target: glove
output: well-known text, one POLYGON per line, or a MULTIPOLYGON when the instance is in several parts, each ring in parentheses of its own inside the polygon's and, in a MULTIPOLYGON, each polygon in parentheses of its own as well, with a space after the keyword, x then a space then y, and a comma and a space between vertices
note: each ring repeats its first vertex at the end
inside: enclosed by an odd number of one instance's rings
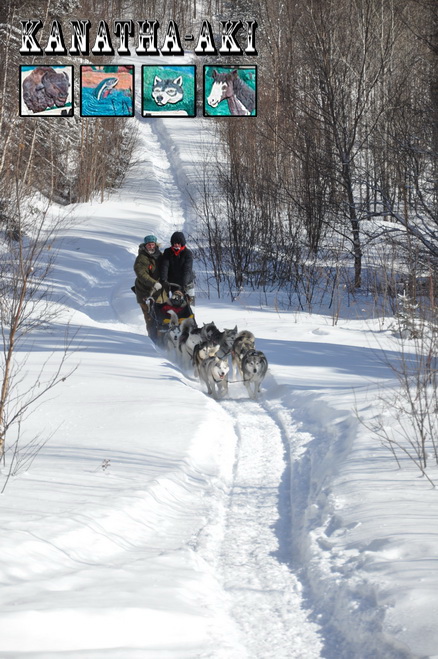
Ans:
POLYGON ((154 285, 152 290, 154 291, 152 292, 157 292, 162 289, 162 285, 158 280, 154 285))
POLYGON ((185 290, 186 295, 191 298, 194 298, 195 294, 195 290, 193 285, 189 285, 185 290))

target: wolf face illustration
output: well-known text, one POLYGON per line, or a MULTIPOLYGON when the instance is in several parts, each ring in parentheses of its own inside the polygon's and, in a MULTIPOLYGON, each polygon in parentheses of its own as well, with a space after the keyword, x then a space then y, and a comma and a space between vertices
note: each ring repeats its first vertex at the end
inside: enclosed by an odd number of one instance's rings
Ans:
POLYGON ((160 106, 177 103, 183 99, 184 92, 182 76, 177 77, 175 80, 169 79, 163 80, 156 76, 155 75, 152 92, 152 96, 156 104, 160 106))

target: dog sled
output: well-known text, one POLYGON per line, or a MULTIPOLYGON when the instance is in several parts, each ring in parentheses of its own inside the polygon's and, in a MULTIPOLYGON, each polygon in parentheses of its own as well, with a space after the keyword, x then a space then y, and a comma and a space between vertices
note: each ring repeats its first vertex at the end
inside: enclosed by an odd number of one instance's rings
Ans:
POLYGON ((194 320, 194 314, 188 297, 177 284, 169 283, 169 289, 167 292, 167 299, 163 302, 159 302, 152 297, 148 299, 147 304, 150 316, 153 322, 155 329, 156 340, 155 341, 158 345, 163 346, 166 335, 172 327, 180 325, 185 320, 190 318, 194 320))

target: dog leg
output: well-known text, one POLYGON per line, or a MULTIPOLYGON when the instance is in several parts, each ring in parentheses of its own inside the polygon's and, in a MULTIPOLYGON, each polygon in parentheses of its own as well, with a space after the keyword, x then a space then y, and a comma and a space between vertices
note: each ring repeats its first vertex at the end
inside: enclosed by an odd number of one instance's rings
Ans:
POLYGON ((237 366, 236 357, 234 353, 232 353, 232 360, 231 358, 232 364, 232 376, 233 380, 236 380, 237 376, 237 366))
POLYGON ((245 386, 246 386, 249 398, 254 399, 253 384, 251 380, 246 380, 245 382, 245 386))
POLYGON ((228 379, 226 379, 223 381, 222 392, 222 397, 224 397, 228 395, 228 379))

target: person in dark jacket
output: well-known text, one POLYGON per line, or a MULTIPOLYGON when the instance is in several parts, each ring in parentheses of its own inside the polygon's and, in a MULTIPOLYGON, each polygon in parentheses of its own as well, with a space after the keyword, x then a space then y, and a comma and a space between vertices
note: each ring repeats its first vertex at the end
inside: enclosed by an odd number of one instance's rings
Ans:
POLYGON ((160 302, 164 302, 167 298, 160 281, 160 260, 162 255, 157 242, 157 236, 149 234, 139 246, 137 256, 133 267, 136 275, 135 283, 133 288, 136 295, 136 299, 142 310, 145 320, 148 334, 154 341, 156 340, 157 330, 154 322, 150 314, 146 300, 151 297, 160 302))
POLYGON ((165 249, 162 256, 160 267, 160 279, 164 287, 167 288, 169 284, 177 284, 188 297, 188 303, 194 304, 194 285, 193 262, 193 254, 191 250, 187 248, 184 234, 181 232, 174 232, 171 237, 171 247, 165 249))

